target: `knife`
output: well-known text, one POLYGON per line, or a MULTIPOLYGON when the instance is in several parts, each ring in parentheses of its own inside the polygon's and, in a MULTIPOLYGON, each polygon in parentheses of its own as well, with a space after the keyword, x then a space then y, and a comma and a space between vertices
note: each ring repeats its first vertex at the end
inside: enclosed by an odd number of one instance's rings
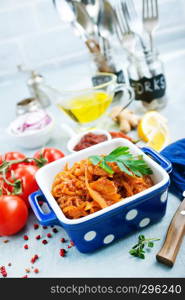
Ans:
POLYGON ((185 190, 183 193, 184 200, 181 203, 176 212, 169 226, 164 243, 160 251, 157 253, 156 258, 158 261, 172 268, 174 264, 181 245, 185 232, 185 190))

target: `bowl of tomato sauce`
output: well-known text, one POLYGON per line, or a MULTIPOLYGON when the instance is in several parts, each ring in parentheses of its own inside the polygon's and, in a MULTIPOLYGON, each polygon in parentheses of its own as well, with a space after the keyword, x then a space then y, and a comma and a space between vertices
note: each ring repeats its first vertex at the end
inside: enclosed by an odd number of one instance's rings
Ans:
POLYGON ((112 139, 112 138, 109 132, 105 130, 101 129, 94 129, 76 135, 70 138, 70 139, 67 144, 67 147, 70 152, 74 153, 98 144, 101 143, 105 142, 112 139))

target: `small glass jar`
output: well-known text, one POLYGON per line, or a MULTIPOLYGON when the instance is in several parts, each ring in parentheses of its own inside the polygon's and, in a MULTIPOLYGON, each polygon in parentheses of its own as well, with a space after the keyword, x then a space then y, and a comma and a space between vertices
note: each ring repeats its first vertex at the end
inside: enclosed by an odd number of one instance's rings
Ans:
POLYGON ((164 73, 163 62, 159 58, 157 52, 148 51, 143 54, 136 55, 128 57, 129 63, 127 70, 130 84, 133 88, 135 92, 135 99, 141 101, 146 110, 159 110, 165 107, 167 103, 166 92, 166 82, 164 73))
POLYGON ((22 115, 26 113, 36 111, 42 109, 41 105, 38 99, 30 97, 31 98, 26 98, 20 101, 16 104, 16 114, 17 116, 22 115))

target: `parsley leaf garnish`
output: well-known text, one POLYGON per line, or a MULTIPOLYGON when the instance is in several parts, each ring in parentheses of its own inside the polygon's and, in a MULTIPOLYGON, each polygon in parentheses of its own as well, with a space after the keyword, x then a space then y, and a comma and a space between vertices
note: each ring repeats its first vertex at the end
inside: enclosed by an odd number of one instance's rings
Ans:
POLYGON ((141 177, 144 175, 148 175, 153 173, 149 166, 147 164, 143 159, 142 155, 140 155, 136 157, 131 154, 128 147, 119 147, 115 149, 112 152, 105 156, 94 155, 89 157, 89 161, 94 165, 98 165, 109 174, 113 174, 114 172, 112 168, 108 165, 108 162, 112 162, 116 163, 120 170, 131 176, 135 175, 139 177, 141 177))
POLYGON ((144 248, 147 246, 148 248, 152 248, 154 247, 154 243, 155 241, 159 241, 161 239, 155 238, 150 238, 146 239, 144 235, 139 235, 138 239, 138 243, 132 247, 132 248, 129 252, 132 256, 137 257, 143 259, 145 259, 145 252, 144 248))

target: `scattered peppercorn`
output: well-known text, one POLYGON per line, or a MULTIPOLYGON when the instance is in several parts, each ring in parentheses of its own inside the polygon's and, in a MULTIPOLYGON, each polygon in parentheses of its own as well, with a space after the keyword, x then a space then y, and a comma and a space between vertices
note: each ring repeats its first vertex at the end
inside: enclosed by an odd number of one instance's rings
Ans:
POLYGON ((53 237, 52 236, 51 233, 48 233, 47 236, 49 238, 53 237))
POLYGON ((10 263, 8 263, 9 268, 11 266, 13 265, 10 263))
POLYGON ((47 229, 49 227, 45 226, 41 226, 44 228, 42 229, 47 229))
POLYGON ((70 242, 71 246, 74 246, 75 245, 73 241, 71 240, 70 242))
POLYGON ((4 240, 3 243, 8 243, 10 241, 8 240, 4 240))
POLYGON ((25 244, 24 247, 24 249, 28 249, 29 248, 27 244, 25 244))
POLYGON ((60 249, 59 253, 61 257, 64 257, 66 254, 66 250, 64 249, 60 249))
POLYGON ((7 277, 7 272, 5 266, 1 266, 0 269, 0 273, 1 273, 3 277, 7 277))
POLYGON ((54 227, 52 231, 55 233, 57 233, 59 231, 55 228, 54 227))
POLYGON ((36 237, 37 240, 41 239, 41 237, 42 236, 38 235, 36 237))
POLYGON ((29 239, 27 235, 24 235, 23 239, 24 237, 24 240, 28 240, 29 239))
POLYGON ((36 231, 39 227, 39 225, 38 224, 34 224, 34 228, 36 231))
POLYGON ((73 246, 70 245, 68 245, 68 249, 69 249, 73 246))
POLYGON ((64 243, 66 242, 65 238, 61 238, 61 242, 64 243))
POLYGON ((35 273, 39 273, 39 269, 37 268, 35 268, 34 271, 35 273))
POLYGON ((42 242, 44 245, 48 243, 48 241, 47 240, 43 240, 42 242))

